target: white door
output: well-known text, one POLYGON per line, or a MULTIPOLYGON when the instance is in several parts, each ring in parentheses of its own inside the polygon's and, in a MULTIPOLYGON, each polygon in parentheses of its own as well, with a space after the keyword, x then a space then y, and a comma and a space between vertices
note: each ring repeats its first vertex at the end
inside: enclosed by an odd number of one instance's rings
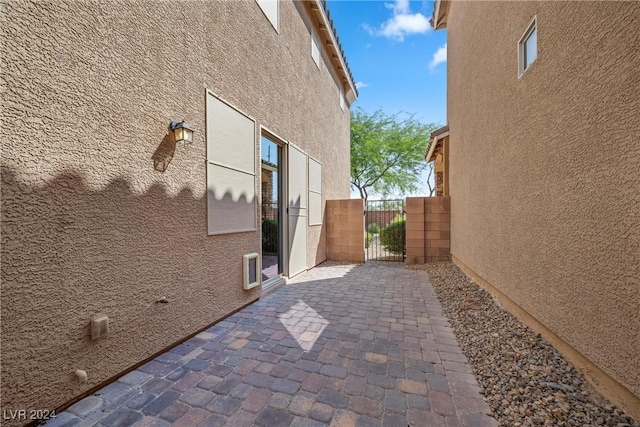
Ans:
POLYGON ((295 147, 289 144, 288 157, 288 219, 289 253, 288 276, 292 277, 307 269, 306 263, 308 210, 307 197, 308 188, 307 179, 308 175, 307 170, 307 155, 295 147))

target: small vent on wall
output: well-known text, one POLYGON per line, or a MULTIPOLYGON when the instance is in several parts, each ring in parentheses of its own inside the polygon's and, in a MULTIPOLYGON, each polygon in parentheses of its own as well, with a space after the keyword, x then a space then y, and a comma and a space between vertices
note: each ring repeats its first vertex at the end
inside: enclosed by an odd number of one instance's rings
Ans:
POLYGON ((261 275, 260 258, 258 253, 252 253, 243 256, 243 289, 248 290, 258 286, 261 284, 261 275))

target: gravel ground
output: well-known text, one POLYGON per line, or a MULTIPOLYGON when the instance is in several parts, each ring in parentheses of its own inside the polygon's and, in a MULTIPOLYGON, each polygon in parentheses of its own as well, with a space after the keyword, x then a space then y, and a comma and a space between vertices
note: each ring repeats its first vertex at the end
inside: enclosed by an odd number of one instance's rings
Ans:
POLYGON ((640 427, 640 421, 635 421, 594 391, 575 368, 566 361, 554 347, 499 306, 488 293, 471 280, 451 262, 443 262, 411 267, 426 270, 463 351, 466 355, 477 379, 496 419, 504 426, 595 426, 640 427))

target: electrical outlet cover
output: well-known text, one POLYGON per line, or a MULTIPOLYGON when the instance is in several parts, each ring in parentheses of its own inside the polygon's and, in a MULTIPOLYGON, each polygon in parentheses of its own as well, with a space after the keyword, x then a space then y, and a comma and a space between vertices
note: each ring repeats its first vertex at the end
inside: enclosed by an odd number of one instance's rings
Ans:
POLYGON ((109 320, 108 316, 104 315, 100 315, 95 317, 91 321, 91 336, 92 340, 94 340, 105 337, 109 334, 109 320))

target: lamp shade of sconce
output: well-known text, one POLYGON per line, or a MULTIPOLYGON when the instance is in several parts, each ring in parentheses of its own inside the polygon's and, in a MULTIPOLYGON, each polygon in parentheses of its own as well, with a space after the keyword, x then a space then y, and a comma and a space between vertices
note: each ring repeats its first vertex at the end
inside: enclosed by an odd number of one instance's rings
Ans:
POLYGON ((193 130, 189 124, 185 120, 179 121, 173 120, 170 125, 171 128, 174 133, 176 143, 185 144, 191 144, 193 141, 193 130))

